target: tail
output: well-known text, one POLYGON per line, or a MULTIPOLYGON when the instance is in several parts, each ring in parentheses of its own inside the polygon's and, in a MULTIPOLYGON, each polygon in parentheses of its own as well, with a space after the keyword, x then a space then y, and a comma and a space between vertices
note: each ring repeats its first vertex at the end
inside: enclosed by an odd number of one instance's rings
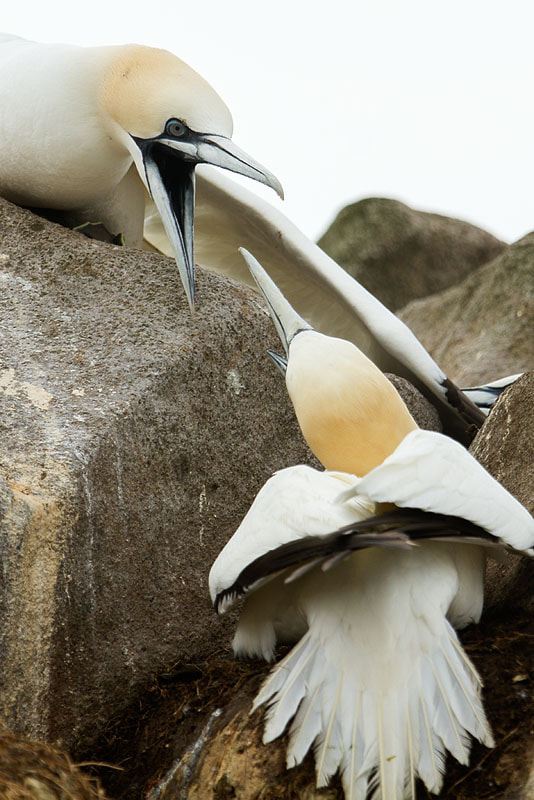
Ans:
MULTIPOLYGON (((415 800, 415 778, 420 777, 430 792, 440 792, 446 751, 451 752, 460 763, 468 764, 471 735, 490 747, 494 743, 480 698, 481 681, 438 603, 428 614, 425 606, 419 616, 406 614, 414 593, 410 575, 403 574, 404 590, 400 598, 394 588, 381 596, 376 585, 373 596, 368 594, 369 586, 350 585, 339 576, 343 565, 334 570, 337 579, 321 595, 321 603, 302 599, 308 614, 309 629, 290 653, 275 667, 258 694, 253 709, 268 703, 264 739, 268 743, 283 733, 292 718, 287 753, 288 768, 299 764, 313 744, 318 787, 327 785, 331 776, 340 769, 346 800, 365 800, 369 792, 374 800, 415 800), (345 614, 350 604, 350 619, 345 614)), ((314 579, 309 576, 308 592, 314 579)))

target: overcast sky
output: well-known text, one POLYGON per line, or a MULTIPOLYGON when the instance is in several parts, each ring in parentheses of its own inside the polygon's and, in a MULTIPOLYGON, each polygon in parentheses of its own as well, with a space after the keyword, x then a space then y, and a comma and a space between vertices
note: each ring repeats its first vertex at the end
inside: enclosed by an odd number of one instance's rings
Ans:
MULTIPOLYGON (((62 41, 90 45, 136 42, 168 48, 188 62, 214 86, 232 110, 235 126, 234 141, 278 175, 285 189, 284 212, 309 235, 316 239, 344 204, 369 196, 393 196, 417 208, 448 214, 471 221, 510 242, 534 228, 534 4, 528 0, 327 0, 316 3, 275 0, 255 4, 249 0, 91 0, 85 4, 53 0, 4 3, 1 16, 5 31, 43 41, 62 41)), ((276 203, 274 193, 264 195, 276 203)), ((258 184, 246 183, 254 191, 258 184)))

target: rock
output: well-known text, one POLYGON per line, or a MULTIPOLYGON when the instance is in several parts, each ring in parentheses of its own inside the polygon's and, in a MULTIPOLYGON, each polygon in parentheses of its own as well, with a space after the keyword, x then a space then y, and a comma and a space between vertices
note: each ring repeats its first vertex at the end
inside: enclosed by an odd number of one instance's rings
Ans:
POLYGON ((74 764, 67 754, 41 742, 35 742, 13 734, 0 724, 0 797, 4 800, 107 800, 99 781, 90 777, 74 764))
POLYGON ((206 582, 210 565, 249 507, 256 492, 275 469, 311 459, 295 421, 283 381, 264 354, 267 347, 277 347, 277 334, 257 294, 214 275, 198 275, 198 311, 190 316, 174 262, 165 257, 94 242, 0 200, 0 552, 3 581, 0 612, 0 713, 14 730, 80 752, 101 733, 111 716, 118 714, 156 674, 174 664, 202 660, 228 639, 228 631, 211 610, 206 582))
POLYGON ((382 198, 369 198, 345 207, 319 241, 319 246, 389 308, 396 311, 415 298, 421 298, 457 283, 474 270, 500 254, 506 246, 490 234, 468 223, 440 215, 417 211, 395 200, 382 198))
MULTIPOLYGON (((480 463, 533 514, 534 512, 534 371, 521 377, 503 393, 471 445, 470 450, 480 463)), ((522 608, 530 613, 534 613, 534 561, 520 556, 510 555, 504 564, 492 560, 488 562, 485 593, 485 607, 494 610, 504 606, 509 609, 522 608)))
POLYGON ((509 247, 497 258, 474 272, 458 285, 425 299, 412 302, 398 314, 414 332, 448 376, 461 386, 471 386, 534 368, 534 232, 509 247))
POLYGON ((409 381, 402 377, 387 373, 386 376, 395 387, 403 400, 416 423, 422 429, 442 432, 443 428, 439 415, 435 407, 409 381))

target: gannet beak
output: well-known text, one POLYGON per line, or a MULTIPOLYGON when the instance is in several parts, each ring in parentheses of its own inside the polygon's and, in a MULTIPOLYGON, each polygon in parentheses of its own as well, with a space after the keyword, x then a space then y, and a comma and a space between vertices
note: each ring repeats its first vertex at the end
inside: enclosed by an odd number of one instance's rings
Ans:
POLYGON ((282 200, 284 199, 283 189, 278 179, 258 162, 234 144, 232 140, 224 136, 211 134, 202 134, 197 145, 197 158, 199 163, 204 163, 220 167, 255 180, 273 189, 282 200))
POLYGON ((256 259, 244 247, 239 249, 254 279, 268 306, 270 313, 287 356, 289 356, 289 346, 292 340, 299 332, 313 329, 292 307, 256 259))
POLYGON ((143 157, 147 186, 161 217, 165 230, 173 251, 190 309, 193 312, 195 301, 195 284, 193 248, 194 234, 195 182, 194 164, 185 160, 166 147, 155 146, 144 149, 143 157))
POLYGON ((283 199, 283 189, 276 177, 238 147, 228 138, 220 135, 189 132, 187 140, 178 140, 161 136, 154 139, 144 140, 132 137, 141 152, 147 187, 156 205, 173 250, 190 309, 194 310, 195 296, 194 258, 193 249, 194 235, 195 179, 194 171, 196 163, 204 163, 221 167, 256 180, 270 187, 283 199))
POLYGON ((284 377, 286 375, 288 359, 275 351, 268 349, 267 354, 284 377))

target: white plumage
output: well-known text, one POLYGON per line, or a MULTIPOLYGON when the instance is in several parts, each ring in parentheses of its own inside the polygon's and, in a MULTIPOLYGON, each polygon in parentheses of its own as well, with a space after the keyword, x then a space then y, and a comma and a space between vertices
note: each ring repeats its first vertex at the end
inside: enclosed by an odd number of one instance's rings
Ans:
POLYGON ((103 47, 79 47, 63 44, 43 44, 4 34, 0 38, 0 194, 19 204, 65 211, 67 222, 100 222, 113 234, 122 234, 128 246, 142 246, 147 190, 155 202, 191 307, 194 301, 193 224, 195 184, 194 168, 197 163, 208 163, 231 170, 263 182, 282 194, 278 180, 231 141, 233 124, 230 112, 210 84, 171 52, 135 44, 103 47))
MULTIPOLYGON (((462 763, 468 763, 471 736, 491 747, 493 740, 480 698, 481 681, 453 631, 479 619, 483 604, 483 583, 486 548, 505 546, 532 553, 534 542, 534 519, 462 446, 442 435, 417 429, 397 394, 391 394, 385 377, 345 342, 322 337, 299 318, 253 259, 246 258, 272 313, 288 353, 287 384, 303 433, 319 458, 335 471, 336 448, 344 465, 351 462, 346 440, 351 437, 353 456, 351 472, 317 471, 301 465, 277 472, 260 491, 245 519, 216 561, 210 573, 210 593, 219 611, 244 594, 246 598, 233 644, 235 654, 272 659, 277 641, 298 641, 292 650, 272 671, 255 699, 254 708, 267 705, 264 741, 269 742, 289 728, 288 768, 300 763, 313 746, 319 787, 339 769, 347 799, 364 800, 370 792, 376 800, 415 798, 416 778, 421 778, 430 792, 439 792, 447 750, 462 763), (388 413, 403 434, 374 468, 358 468, 373 461, 368 443, 380 430, 373 413, 388 413), (322 418, 326 428, 316 434, 322 418), (346 373, 336 381, 336 370, 346 373)), ((391 427, 383 427, 384 437, 391 436, 391 427)))
MULTIPOLYGON (((297 312, 318 331, 331 336, 338 336, 354 342, 382 371, 404 376, 436 406, 447 432, 465 441, 465 428, 470 424, 482 425, 489 395, 483 396, 483 411, 477 410, 470 396, 465 396, 447 377, 407 326, 306 236, 280 211, 266 201, 212 168, 200 166, 197 170, 197 196, 195 218, 195 251, 198 265, 254 286, 245 264, 238 255, 238 248, 245 248, 255 254, 271 278, 297 312)), ((171 254, 157 214, 151 214, 147 220, 144 236, 157 248, 171 254)))
MULTIPOLYGON (((490 747, 493 741, 480 698, 481 681, 453 631, 479 620, 483 604, 484 547, 441 532, 446 541, 428 540, 408 549, 371 548, 353 553, 331 568, 327 557, 293 581, 294 566, 255 579, 251 585, 241 587, 246 596, 233 644, 235 655, 273 659, 275 643, 301 639, 285 659, 275 667, 255 700, 254 708, 268 704, 264 741, 269 743, 289 727, 288 768, 299 764, 313 745, 319 787, 340 769, 346 798, 364 799, 369 788, 377 790, 376 797, 391 800, 414 796, 415 778, 420 777, 432 793, 440 790, 446 750, 466 765, 470 751, 469 734, 490 747)), ((239 593, 234 588, 244 570, 255 560, 289 542, 303 540, 302 560, 306 564, 306 539, 374 516, 382 502, 428 507, 438 513, 458 515, 459 492, 463 517, 478 524, 487 518, 486 530, 506 543, 523 550, 534 546, 534 519, 460 445, 435 433, 417 430, 407 436, 392 456, 362 479, 345 473, 321 472, 301 465, 277 472, 260 491, 245 519, 212 567, 209 580, 212 600, 226 610, 239 593), (438 462, 447 469, 441 491, 433 489, 444 474, 431 468, 431 452, 438 445, 438 462), (469 473, 478 490, 475 496, 467 496, 464 479, 469 473), (505 508, 505 515, 492 520, 492 508, 505 508)))
POLYGON ((469 387, 462 389, 465 395, 474 403, 487 415, 496 401, 505 390, 521 377, 523 373, 513 374, 480 386, 473 387, 469 387))
MULTIPOLYGON (((139 45, 84 48, 60 44, 41 44, 5 34, 0 37, 0 194, 19 204, 60 210, 68 223, 101 222, 111 234, 122 234, 128 246, 142 246, 144 215, 146 240, 175 258, 190 305, 195 305, 194 262, 249 284, 251 279, 237 252, 241 245, 254 251, 295 308, 320 331, 352 340, 383 370, 406 377, 435 404, 448 432, 464 441, 468 424, 480 425, 484 416, 448 379, 409 329, 270 204, 205 166, 195 171, 196 164, 210 164, 246 175, 282 193, 278 179, 233 143, 231 114, 221 99, 204 79, 171 53, 139 45), (196 228, 193 253, 193 217, 196 228)), ((483 394, 484 409, 493 395, 483 394)))

